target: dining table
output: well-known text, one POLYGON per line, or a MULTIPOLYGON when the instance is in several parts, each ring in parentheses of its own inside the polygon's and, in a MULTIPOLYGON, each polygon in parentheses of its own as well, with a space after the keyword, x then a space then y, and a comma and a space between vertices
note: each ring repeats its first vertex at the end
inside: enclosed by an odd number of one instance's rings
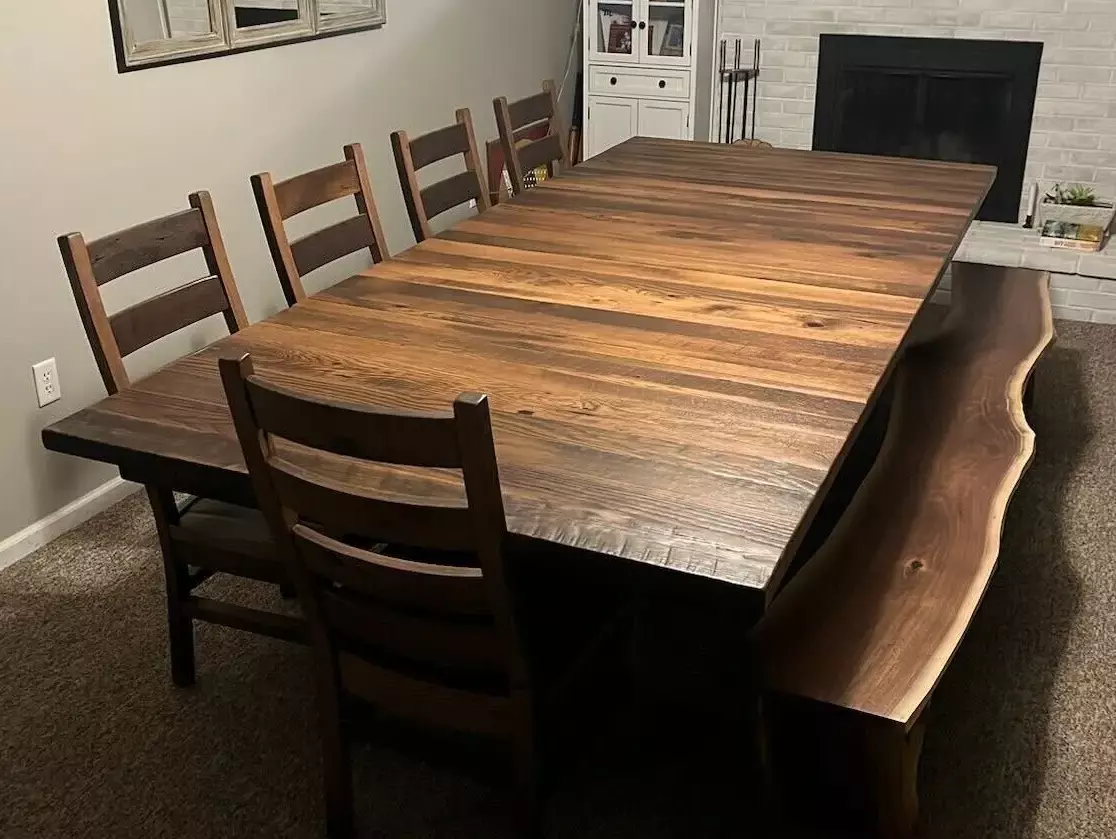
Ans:
MULTIPOLYGON (((259 376, 310 396, 408 410, 447 409, 461 391, 488 394, 508 529, 512 538, 583 552, 595 563, 656 568, 676 579, 699 578, 763 608, 771 599, 899 358, 913 321, 932 295, 994 180, 995 168, 981 165, 781 149, 763 149, 637 137, 620 144, 521 194, 166 367, 44 429, 46 448, 116 465, 125 479, 250 506, 254 498, 218 376, 217 359, 251 353, 259 376)), ((349 464, 333 476, 365 493, 390 496, 461 493, 459 479, 437 471, 349 464)))

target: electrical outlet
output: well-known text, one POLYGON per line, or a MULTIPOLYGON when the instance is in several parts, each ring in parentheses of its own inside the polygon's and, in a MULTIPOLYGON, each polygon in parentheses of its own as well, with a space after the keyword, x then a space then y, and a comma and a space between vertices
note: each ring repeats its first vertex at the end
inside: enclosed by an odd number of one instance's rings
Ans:
POLYGON ((50 358, 32 366, 39 407, 44 407, 57 401, 61 398, 61 392, 55 358, 50 358))

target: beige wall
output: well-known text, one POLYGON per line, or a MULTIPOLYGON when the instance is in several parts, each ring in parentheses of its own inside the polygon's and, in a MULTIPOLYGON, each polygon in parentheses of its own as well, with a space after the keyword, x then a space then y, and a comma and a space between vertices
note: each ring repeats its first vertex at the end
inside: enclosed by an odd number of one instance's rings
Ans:
MULTIPOLYGON (((387 137, 397 127, 416 134, 452 121, 455 106, 471 107, 480 140, 495 135, 490 99, 495 95, 523 96, 562 72, 573 19, 574 0, 388 0, 388 25, 381 30, 121 75, 117 74, 105 2, 39 0, 12 5, 0 38, 0 188, 4 208, 0 229, 0 399, 0 541, 114 476, 114 469, 43 451, 40 428, 104 396, 60 262, 54 237, 78 228, 92 237, 184 207, 189 191, 211 190, 249 318, 258 320, 281 307, 281 296, 256 214, 248 179, 253 172, 295 173, 339 159, 344 142, 362 142, 392 251, 412 244, 387 137), (46 409, 37 408, 30 369, 34 362, 56 356, 64 399, 46 409)), ((186 338, 155 347, 141 363, 150 366, 195 343, 186 338)))

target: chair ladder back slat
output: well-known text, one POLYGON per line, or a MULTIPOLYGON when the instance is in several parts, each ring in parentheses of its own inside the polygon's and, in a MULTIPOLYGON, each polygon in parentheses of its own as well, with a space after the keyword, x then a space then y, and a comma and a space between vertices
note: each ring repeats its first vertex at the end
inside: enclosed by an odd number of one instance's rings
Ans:
POLYGON ((460 154, 466 154, 470 148, 467 131, 461 123, 456 123, 409 140, 413 165, 419 170, 438 161, 460 154))
POLYGON ((91 265, 98 285, 103 285, 122 276, 164 260, 202 247, 209 240, 204 218, 198 209, 192 208, 135 226, 88 243, 91 265))
POLYGON ((307 475, 280 460, 269 462, 270 479, 279 502, 285 508, 297 512, 299 518, 315 522, 330 531, 371 540, 401 544, 429 550, 469 551, 474 549, 473 527, 468 508, 464 505, 458 506, 409 503, 359 495, 337 485, 329 485, 317 475, 307 475))
POLYGON ((430 219, 450 209, 471 200, 477 200, 479 206, 484 196, 483 188, 473 172, 462 172, 443 180, 435 183, 421 190, 420 194, 425 213, 430 219))
POLYGON ((553 168, 553 163, 562 159, 563 153, 559 135, 549 133, 546 137, 518 147, 520 165, 524 172, 529 172, 543 165, 553 168))
POLYGON ((551 100, 548 89, 541 92, 509 104, 508 108, 511 128, 515 131, 534 123, 550 119, 553 113, 551 100))
POLYGON ((121 355, 126 356, 168 335, 208 317, 229 311, 222 282, 214 276, 197 280, 129 307, 111 316, 109 321, 121 355))
POLYGON ((477 565, 440 565, 394 557, 352 546, 334 539, 307 525, 299 524, 294 527, 293 535, 300 554, 311 572, 332 582, 366 595, 372 595, 388 603, 456 615, 491 615, 491 610, 482 571, 477 565))
POLYGON ((291 243, 290 248, 299 274, 307 274, 342 257, 366 247, 372 248, 376 241, 367 216, 361 214, 344 220, 319 230, 291 243))
POLYGON ((305 211, 342 198, 356 194, 360 188, 359 177, 352 161, 345 160, 285 180, 275 184, 275 193, 281 218, 285 221, 305 211))
POLYGON ((264 384, 255 376, 244 383, 254 409, 257 425, 267 433, 307 447, 338 455, 387 463, 425 467, 462 468, 454 417, 449 412, 409 413, 382 411, 325 401, 311 401, 271 383, 264 384))

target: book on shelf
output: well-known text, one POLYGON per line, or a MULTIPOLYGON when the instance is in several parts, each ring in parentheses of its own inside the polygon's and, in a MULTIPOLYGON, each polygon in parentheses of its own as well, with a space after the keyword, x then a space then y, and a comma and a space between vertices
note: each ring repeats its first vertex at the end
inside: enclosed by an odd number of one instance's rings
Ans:
POLYGON ((1106 231, 1100 225, 1088 225, 1068 222, 1048 221, 1042 226, 1040 244, 1047 247, 1092 252, 1098 251, 1104 246, 1106 231))

